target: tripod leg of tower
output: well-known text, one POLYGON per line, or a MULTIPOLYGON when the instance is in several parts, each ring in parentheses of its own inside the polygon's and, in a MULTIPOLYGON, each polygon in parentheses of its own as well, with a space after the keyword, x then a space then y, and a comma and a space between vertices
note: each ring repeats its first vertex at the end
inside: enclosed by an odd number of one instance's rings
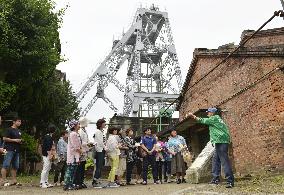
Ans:
POLYGON ((124 95, 124 100, 123 115, 128 116, 152 116, 157 114, 162 107, 168 105, 174 101, 171 97, 177 96, 182 86, 181 80, 181 74, 169 21, 167 13, 159 11, 158 7, 152 7, 151 9, 139 8, 136 13, 131 26, 121 39, 114 41, 112 49, 108 56, 103 61, 77 94, 78 100, 82 102, 85 98, 89 91, 97 85, 97 91, 95 96, 93 96, 86 108, 82 110, 85 115, 94 104, 98 98, 102 98, 110 107, 113 111, 117 112, 118 110, 104 92, 107 87, 109 87, 109 83, 113 83, 124 95), (128 62, 125 86, 115 77, 117 73, 126 62, 128 62))

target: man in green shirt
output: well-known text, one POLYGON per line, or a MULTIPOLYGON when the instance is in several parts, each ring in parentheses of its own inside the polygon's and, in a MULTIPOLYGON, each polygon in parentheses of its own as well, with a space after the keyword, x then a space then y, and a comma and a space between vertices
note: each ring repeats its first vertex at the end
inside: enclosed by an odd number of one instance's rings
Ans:
POLYGON ((215 151, 213 156, 212 169, 213 180, 209 183, 214 184, 219 184, 220 180, 221 168, 221 163, 224 169, 225 176, 227 179, 227 184, 226 188, 232 188, 234 185, 234 177, 229 158, 228 154, 228 150, 230 141, 230 136, 229 131, 227 126, 224 122, 219 115, 216 114, 217 110, 216 108, 209 108, 207 111, 208 118, 202 118, 198 117, 191 113, 190 112, 187 116, 192 118, 198 122, 199 123, 204 124, 209 126, 210 141, 215 147, 215 151))

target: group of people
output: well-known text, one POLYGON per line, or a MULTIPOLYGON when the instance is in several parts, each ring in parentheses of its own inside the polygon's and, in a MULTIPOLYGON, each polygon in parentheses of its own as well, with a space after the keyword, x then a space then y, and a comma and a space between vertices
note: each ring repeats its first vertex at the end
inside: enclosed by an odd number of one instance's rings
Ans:
MULTIPOLYGON (((179 184, 185 181, 184 177, 186 168, 186 164, 182 158, 181 151, 186 145, 185 139, 181 136, 173 129, 170 137, 166 140, 162 141, 153 133, 151 128, 145 128, 140 141, 135 143, 134 136, 134 132, 131 128, 124 130, 117 127, 109 126, 107 137, 104 131, 107 122, 103 119, 99 119, 96 124, 98 128, 94 131, 93 142, 89 141, 85 128, 86 124, 82 120, 78 121, 71 121, 69 124, 70 132, 68 137, 65 131, 57 144, 58 161, 54 181, 56 186, 63 182, 64 175, 64 190, 71 190, 84 188, 88 187, 84 183, 84 169, 88 152, 92 152, 95 166, 92 184, 93 188, 104 188, 108 187, 112 188, 127 185, 133 185, 140 183, 147 186, 148 178, 148 167, 151 166, 152 170, 152 176, 155 184, 160 184, 164 182, 171 182, 170 176, 175 174, 177 178, 176 182, 179 184), (103 166, 106 164, 105 158, 111 168, 109 174, 107 184, 103 184, 101 179, 103 166), (132 182, 132 173, 135 166, 136 168, 136 182, 132 182), (65 151, 61 149, 63 145, 61 140, 65 140, 65 151), (126 183, 121 182, 125 173, 126 177, 126 183), (66 173, 63 172, 64 164, 66 165, 66 173), (59 173, 61 173, 60 181, 58 182, 59 173), (66 159, 66 162, 62 163, 62 159, 66 159), (142 181, 139 182, 140 176, 142 176, 142 181)), ((49 134, 46 135, 43 142, 43 151, 45 151, 43 159, 49 158, 48 162, 43 161, 44 164, 41 176, 41 188, 47 188, 53 186, 48 183, 48 173, 50 169, 50 165, 52 158, 50 154, 52 149, 51 135, 53 131, 49 131, 49 134)))
POLYGON ((141 163, 142 165, 142 180, 141 184, 147 185, 148 179, 148 167, 151 166, 154 184, 160 184, 164 182, 171 182, 170 177, 174 173, 177 178, 176 182, 179 184, 185 181, 184 177, 186 168, 186 165, 181 155, 181 150, 184 148, 180 145, 186 146, 185 139, 181 136, 177 135, 176 131, 172 129, 171 135, 168 140, 162 141, 153 133, 151 128, 145 128, 139 144, 135 144, 133 138, 133 129, 127 129, 124 135, 124 131, 115 127, 111 127, 108 129, 109 137, 106 143, 105 150, 106 153, 110 162, 111 169, 108 180, 109 180, 109 187, 118 187, 124 183, 121 183, 121 178, 126 169, 126 185, 134 185, 131 182, 131 177, 133 168, 135 164, 139 174, 141 174, 141 163))
MULTIPOLYGON (((64 185, 63 190, 70 190, 88 188, 84 182, 85 174, 85 166, 88 155, 91 151, 95 165, 92 184, 93 188, 118 187, 122 185, 133 185, 137 183, 132 182, 132 171, 136 165, 137 181, 142 174, 141 184, 147 185, 148 181, 148 168, 151 166, 154 184, 160 184, 164 182, 171 182, 170 175, 176 175, 176 184, 185 183, 185 177, 186 164, 184 160, 183 153, 184 148, 187 148, 186 141, 182 136, 178 135, 176 130, 172 129, 168 138, 161 140, 155 135, 150 127, 144 129, 140 140, 135 143, 133 136, 134 132, 131 128, 126 130, 115 127, 108 127, 108 136, 104 132, 107 122, 103 119, 99 119, 96 124, 97 128, 94 132, 93 141, 91 143, 85 128, 88 124, 88 120, 82 117, 79 121, 73 120, 69 123, 69 127, 70 131, 63 131, 56 145, 53 139, 53 135, 55 132, 55 127, 49 127, 48 132, 44 137, 42 144, 42 152, 43 166, 41 174, 40 185, 41 188, 48 188, 57 185, 64 185), (101 184, 102 169, 105 165, 106 158, 111 168, 108 178, 108 184, 101 184), (48 178, 52 163, 56 165, 53 185, 48 182, 48 178), (126 171, 126 183, 122 183, 122 178, 126 171)), ((185 116, 192 118, 198 122, 209 126, 210 136, 210 141, 215 147, 212 169, 213 178, 210 184, 219 184, 222 164, 227 180, 227 187, 231 189, 234 185, 234 177, 228 155, 228 148, 230 141, 230 137, 228 129, 223 120, 216 114, 217 108, 208 108, 208 118, 201 118, 190 113, 185 116)), ((16 173, 19 166, 19 150, 22 142, 20 129, 21 122, 21 118, 14 118, 11 128, 7 129, 3 137, 4 142, 0 148, 0 153, 5 154, 1 171, 2 177, 2 182, 5 186, 14 185, 22 185, 16 181, 16 173), (13 180, 9 183, 6 179, 7 169, 12 165, 11 175, 13 180)))
POLYGON ((88 154, 89 150, 92 148, 92 144, 89 142, 88 135, 85 128, 87 125, 87 119, 83 118, 81 122, 83 124, 80 128, 80 123, 74 120, 69 123, 70 132, 66 131, 61 132, 61 136, 56 145, 53 140, 53 135, 55 131, 55 127, 49 127, 48 132, 44 137, 42 145, 43 167, 41 174, 40 187, 43 188, 47 188, 55 186, 59 186, 63 185, 65 190, 77 189, 88 188, 84 182, 85 174, 85 167, 88 154), (50 184, 48 181, 49 173, 50 172, 52 163, 56 164, 55 165, 54 184, 50 184))

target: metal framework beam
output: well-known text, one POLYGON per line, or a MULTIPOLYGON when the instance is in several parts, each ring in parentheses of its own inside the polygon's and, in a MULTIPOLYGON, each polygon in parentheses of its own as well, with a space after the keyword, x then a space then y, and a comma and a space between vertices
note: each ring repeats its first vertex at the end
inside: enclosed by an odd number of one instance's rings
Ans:
POLYGON ((131 26, 126 33, 124 33, 121 39, 114 41, 113 47, 111 51, 88 80, 77 94, 78 101, 82 101, 90 90, 97 84, 97 91, 85 109, 83 109, 83 115, 87 114, 98 98, 102 98, 110 107, 114 112, 118 112, 118 110, 104 92, 109 83, 113 83, 120 91, 124 93, 124 102, 123 115, 129 116, 132 115, 143 115, 143 110, 148 110, 148 117, 151 110, 153 116, 158 111, 157 109, 171 101, 172 97, 177 98, 182 85, 181 73, 176 52, 167 12, 161 12, 158 8, 153 6, 151 9, 139 8, 136 13, 131 26), (127 60, 128 65, 125 85, 121 84, 115 77, 118 71, 127 60))

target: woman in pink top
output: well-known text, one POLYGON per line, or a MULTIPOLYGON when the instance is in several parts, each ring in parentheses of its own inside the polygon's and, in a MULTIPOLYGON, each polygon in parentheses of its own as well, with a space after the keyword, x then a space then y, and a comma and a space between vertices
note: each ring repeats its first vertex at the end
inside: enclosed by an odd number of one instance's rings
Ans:
POLYGON ((65 182, 64 190, 73 190, 75 189, 73 183, 74 183, 74 179, 77 167, 80 162, 80 158, 82 151, 81 147, 82 145, 80 136, 78 132, 80 128, 80 125, 78 121, 73 120, 73 121, 70 122, 69 125, 71 132, 68 139, 67 152, 67 169, 65 174, 65 178, 64 182, 65 182))

